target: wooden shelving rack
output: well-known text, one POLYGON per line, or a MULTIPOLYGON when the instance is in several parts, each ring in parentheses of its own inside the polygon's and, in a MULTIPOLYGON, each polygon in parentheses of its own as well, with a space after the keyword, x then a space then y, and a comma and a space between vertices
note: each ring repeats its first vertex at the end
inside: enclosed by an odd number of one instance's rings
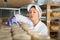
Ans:
MULTIPOLYGON (((52 11, 51 11, 52 9, 51 9, 52 6, 54 6, 54 7, 59 7, 60 8, 60 3, 57 4, 56 2, 55 4, 51 4, 51 2, 52 0, 47 0, 47 15, 46 18, 48 19, 46 21, 47 22, 47 26, 49 30, 49 36, 50 36, 51 30, 50 29, 51 26, 50 26, 51 25, 50 22, 51 22, 51 19, 54 19, 54 18, 51 18, 50 14, 51 15, 51 13, 52 11)), ((56 33, 56 32, 58 33, 58 31, 52 31, 53 34, 55 32, 56 33)), ((56 18, 55 19, 56 19, 56 18)))

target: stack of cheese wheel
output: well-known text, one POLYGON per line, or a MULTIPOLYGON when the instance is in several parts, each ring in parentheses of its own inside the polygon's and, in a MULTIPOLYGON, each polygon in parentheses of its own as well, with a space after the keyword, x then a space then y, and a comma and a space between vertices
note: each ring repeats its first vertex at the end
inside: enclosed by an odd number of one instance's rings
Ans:
POLYGON ((14 24, 13 23, 12 28, 13 40, 31 40, 31 36, 26 33, 19 25, 14 24))
POLYGON ((35 31, 29 28, 28 29, 28 25, 24 23, 22 23, 21 26, 30 36, 31 34, 31 39, 34 40, 49 40, 49 37, 48 36, 44 36, 38 35, 40 34, 35 31))
POLYGON ((60 16, 60 12, 53 12, 52 15, 54 18, 59 18, 60 16))
POLYGON ((28 32, 29 28, 28 30, 28 25, 25 23, 20 22, 22 23, 20 24, 22 29, 27 32, 28 32))
POLYGON ((59 29, 59 19, 54 19, 56 20, 52 20, 51 23, 51 29, 52 31, 56 31, 56 33, 59 29))
POLYGON ((11 31, 11 27, 4 27, 6 28, 1 28, 0 31, 0 40, 12 40, 11 31))

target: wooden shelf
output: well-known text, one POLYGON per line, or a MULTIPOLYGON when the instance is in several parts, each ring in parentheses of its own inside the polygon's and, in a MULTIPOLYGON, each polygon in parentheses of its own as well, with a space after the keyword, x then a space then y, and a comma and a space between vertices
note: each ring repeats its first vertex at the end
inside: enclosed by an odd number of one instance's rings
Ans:
POLYGON ((57 4, 51 4, 51 6, 56 6, 60 7, 60 3, 55 3, 57 4))
POLYGON ((60 19, 60 18, 51 17, 51 21, 52 20, 60 19))
POLYGON ((55 31, 51 30, 50 32, 57 32, 59 31, 55 31))
POLYGON ((28 4, 33 3, 34 3, 34 0, 7 0, 9 7, 13 7, 14 8, 18 7, 19 8, 28 4))
POLYGON ((51 24, 50 22, 51 22, 51 20, 59 19, 59 17, 57 17, 57 14, 56 17, 55 16, 51 17, 51 14, 53 12, 53 10, 57 9, 57 8, 60 8, 60 3, 59 4, 58 3, 55 3, 55 4, 50 3, 51 2, 51 0, 47 0, 47 15, 46 16, 47 16, 47 26, 49 30, 49 35, 50 35, 50 32, 58 32, 58 28, 56 28, 56 26, 53 26, 51 24), (54 30, 55 28, 56 30, 54 30), (51 29, 52 26, 52 29, 51 29), (52 30, 53 29, 53 30, 52 30))
POLYGON ((51 27, 50 32, 58 32, 58 30, 59 26, 51 26, 50 29, 51 27))

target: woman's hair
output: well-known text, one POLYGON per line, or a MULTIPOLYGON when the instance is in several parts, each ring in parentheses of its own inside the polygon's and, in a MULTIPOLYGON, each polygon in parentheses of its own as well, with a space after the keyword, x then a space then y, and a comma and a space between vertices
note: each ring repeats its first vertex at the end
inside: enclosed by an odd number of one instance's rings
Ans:
POLYGON ((40 20, 42 15, 42 10, 41 9, 38 5, 34 4, 29 4, 27 7, 27 9, 28 13, 31 7, 32 9, 32 7, 37 9, 35 10, 37 10, 39 14, 39 15, 40 20))
POLYGON ((30 7, 33 8, 37 8, 34 6, 30 7))

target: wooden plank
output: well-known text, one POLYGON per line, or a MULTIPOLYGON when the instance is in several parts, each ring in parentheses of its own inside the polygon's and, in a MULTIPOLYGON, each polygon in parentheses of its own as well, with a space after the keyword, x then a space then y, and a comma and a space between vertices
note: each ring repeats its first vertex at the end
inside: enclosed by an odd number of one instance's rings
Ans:
POLYGON ((49 36, 50 34, 50 0, 47 0, 47 26, 49 30, 49 36))
POLYGON ((30 3, 33 3, 35 1, 33 0, 7 0, 7 1, 9 5, 9 7, 20 7, 26 5, 30 3))
POLYGON ((0 0, 0 7, 4 7, 4 0, 0 0))
POLYGON ((51 3, 50 2, 51 6, 56 6, 60 7, 60 3, 58 2, 56 3, 51 3))

